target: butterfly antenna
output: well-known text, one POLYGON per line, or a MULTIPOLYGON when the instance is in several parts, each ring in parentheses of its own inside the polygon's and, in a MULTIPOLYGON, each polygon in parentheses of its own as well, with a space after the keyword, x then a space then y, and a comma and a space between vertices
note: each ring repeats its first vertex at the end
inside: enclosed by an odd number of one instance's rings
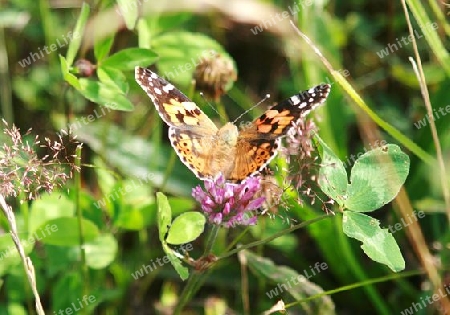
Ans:
POLYGON ((224 118, 216 109, 206 98, 207 97, 205 97, 203 92, 201 92, 199 93, 202 98, 211 109, 212 107, 213 111, 214 111, 222 118, 224 118))
POLYGON ((268 99, 270 98, 270 94, 266 94, 266 96, 256 104, 254 105, 250 108, 237 117, 233 122, 234 123, 235 123, 242 117, 247 113, 257 107, 262 103, 268 99))

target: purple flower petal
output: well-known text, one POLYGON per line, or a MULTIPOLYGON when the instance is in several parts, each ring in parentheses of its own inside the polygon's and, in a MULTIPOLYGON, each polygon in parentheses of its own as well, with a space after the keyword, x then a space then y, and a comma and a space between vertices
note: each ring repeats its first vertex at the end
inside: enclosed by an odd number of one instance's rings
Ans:
POLYGON ((222 213, 218 213, 216 214, 211 216, 212 220, 213 223, 218 225, 222 223, 222 213))
POLYGON ((200 203, 203 211, 211 223, 224 226, 229 228, 238 225, 254 225, 257 221, 257 216, 249 213, 251 211, 259 208, 265 201, 265 197, 254 198, 261 186, 259 177, 251 177, 240 184, 234 184, 226 183, 225 179, 223 175, 219 175, 214 181, 204 181, 204 190, 199 186, 195 187, 192 192, 192 196, 200 203))

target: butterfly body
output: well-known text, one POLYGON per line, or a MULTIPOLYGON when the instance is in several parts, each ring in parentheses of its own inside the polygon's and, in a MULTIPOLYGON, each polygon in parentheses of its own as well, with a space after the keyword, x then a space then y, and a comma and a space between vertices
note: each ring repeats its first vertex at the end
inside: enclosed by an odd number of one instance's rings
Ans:
POLYGON ((302 118, 313 109, 324 102, 330 91, 330 85, 321 85, 293 96, 266 111, 263 115, 250 124, 240 130, 233 123, 229 122, 219 129, 198 106, 172 85, 154 73, 147 69, 136 67, 135 75, 136 80, 152 100, 161 117, 169 126, 169 139, 173 148, 184 164, 200 179, 214 179, 221 173, 229 182, 239 182, 250 176, 257 174, 275 157, 279 144, 280 138, 287 133, 292 123, 302 118))

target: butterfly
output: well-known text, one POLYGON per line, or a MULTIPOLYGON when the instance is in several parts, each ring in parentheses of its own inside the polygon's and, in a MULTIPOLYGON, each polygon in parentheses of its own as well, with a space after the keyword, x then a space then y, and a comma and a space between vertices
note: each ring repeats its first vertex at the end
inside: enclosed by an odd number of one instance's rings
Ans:
POLYGON ((325 101, 331 89, 330 84, 322 84, 288 98, 267 110, 264 114, 239 131, 237 126, 230 122, 219 129, 209 117, 192 101, 173 85, 150 70, 136 66, 135 71, 135 80, 148 95, 154 104, 161 118, 169 127, 168 135, 172 146, 183 163, 201 180, 213 180, 221 173, 228 182, 238 183, 249 177, 260 173, 276 155, 281 139, 291 127, 292 123, 298 121, 325 101))

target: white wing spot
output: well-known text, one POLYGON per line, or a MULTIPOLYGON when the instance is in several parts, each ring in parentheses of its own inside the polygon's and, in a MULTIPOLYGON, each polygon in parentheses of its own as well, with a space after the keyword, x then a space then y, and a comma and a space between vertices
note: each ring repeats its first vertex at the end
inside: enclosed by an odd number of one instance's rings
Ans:
POLYGON ((157 74, 152 72, 150 77, 154 79, 157 79, 158 78, 157 74))
POLYGON ((164 86, 163 87, 163 91, 167 93, 175 88, 172 84, 168 84, 164 86))
POLYGON ((184 102, 182 103, 184 107, 187 111, 197 110, 196 109, 198 108, 196 104, 193 102, 184 102))
POLYGON ((295 95, 291 97, 291 102, 292 100, 293 105, 297 105, 300 101, 300 98, 296 95, 295 95))
POLYGON ((154 90, 155 94, 162 95, 162 93, 160 89, 158 88, 154 88, 154 90))

